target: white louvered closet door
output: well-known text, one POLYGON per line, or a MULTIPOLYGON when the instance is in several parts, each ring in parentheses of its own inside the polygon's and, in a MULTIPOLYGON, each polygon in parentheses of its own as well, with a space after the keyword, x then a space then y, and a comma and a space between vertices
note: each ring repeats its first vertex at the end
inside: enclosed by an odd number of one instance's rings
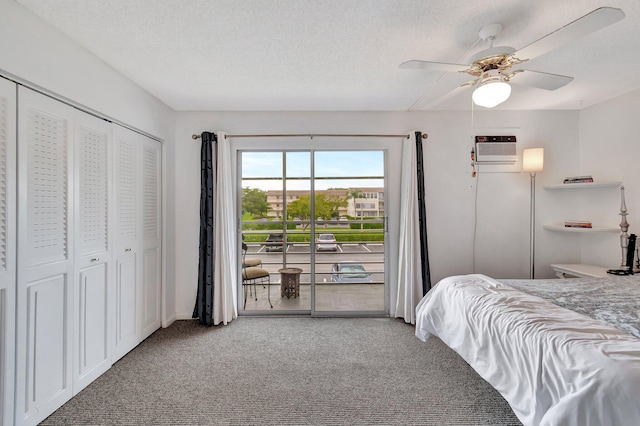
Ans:
POLYGON ((114 153, 115 219, 114 246, 115 278, 115 345, 112 362, 120 358, 161 326, 161 223, 161 144, 140 134, 114 124, 113 129, 114 153))
POLYGON ((143 311, 143 338, 147 337, 161 326, 161 261, 161 156, 161 143, 146 137, 142 142, 142 165, 143 177, 142 181, 143 219, 143 311))
POLYGON ((37 424, 72 396, 73 315, 73 250, 72 165, 72 141, 74 109, 30 90, 20 87, 18 105, 18 236, 16 374, 16 424, 37 424))
POLYGON ((113 272, 111 268, 111 208, 113 204, 110 191, 112 170, 111 153, 112 149, 111 136, 111 124, 80 111, 76 111, 74 144, 75 148, 75 183, 74 187, 77 213, 75 224, 75 259, 74 290, 76 313, 74 324, 74 383, 73 392, 76 394, 108 369, 111 365, 111 344, 113 323, 113 272))
POLYGON ((114 124, 113 129, 114 153, 115 220, 114 249, 115 275, 115 327, 113 361, 119 359, 136 346, 142 339, 142 303, 143 299, 142 278, 141 244, 142 232, 142 191, 141 142, 142 135, 114 124))
POLYGON ((16 273, 15 269, 16 255, 16 128, 16 84, 0 77, 0 424, 9 425, 13 423, 13 410, 15 358, 15 301, 16 273))

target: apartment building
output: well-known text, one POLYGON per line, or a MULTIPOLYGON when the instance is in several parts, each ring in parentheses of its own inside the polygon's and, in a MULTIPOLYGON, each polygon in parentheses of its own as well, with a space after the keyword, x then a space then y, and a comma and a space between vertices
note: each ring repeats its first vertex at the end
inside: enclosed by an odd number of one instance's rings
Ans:
MULTIPOLYGON (((384 188, 364 187, 349 187, 351 188, 320 190, 315 190, 316 193, 334 197, 346 198, 348 203, 346 207, 340 207, 338 212, 340 217, 346 216, 357 217, 379 217, 384 215, 384 188), (358 192, 359 197, 352 198, 348 198, 348 194, 358 192)), ((286 191, 286 195, 280 190, 267 190, 267 201, 269 205, 268 216, 274 218, 282 218, 284 206, 300 198, 299 196, 308 195, 310 191, 302 190, 292 190, 286 191)))

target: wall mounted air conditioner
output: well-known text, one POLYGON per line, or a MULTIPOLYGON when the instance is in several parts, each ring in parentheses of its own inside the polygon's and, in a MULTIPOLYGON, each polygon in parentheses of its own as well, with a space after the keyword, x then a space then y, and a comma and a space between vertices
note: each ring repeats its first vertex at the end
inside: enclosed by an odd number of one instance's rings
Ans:
POLYGON ((516 136, 475 136, 475 146, 476 164, 515 164, 517 160, 516 141, 516 136))

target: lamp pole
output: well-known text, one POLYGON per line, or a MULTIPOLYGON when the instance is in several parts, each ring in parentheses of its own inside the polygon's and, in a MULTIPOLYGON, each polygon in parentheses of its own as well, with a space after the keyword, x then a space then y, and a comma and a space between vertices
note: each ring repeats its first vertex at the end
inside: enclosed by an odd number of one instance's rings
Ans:
POLYGON ((523 150, 523 171, 530 173, 530 246, 530 269, 529 278, 534 280, 535 272, 535 185, 536 171, 543 171, 544 152, 544 148, 531 148, 523 150))
POLYGON ((530 275, 530 279, 534 279, 535 271, 535 186, 536 172, 530 172, 530 190, 531 194, 530 207, 530 275))

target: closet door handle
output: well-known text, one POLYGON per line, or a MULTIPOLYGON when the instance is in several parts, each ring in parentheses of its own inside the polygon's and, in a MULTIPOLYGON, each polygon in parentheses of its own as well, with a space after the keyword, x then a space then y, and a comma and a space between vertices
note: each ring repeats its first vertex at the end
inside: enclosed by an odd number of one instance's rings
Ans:
POLYGON ((95 262, 100 260, 100 258, 98 257, 94 258, 93 259, 92 257, 91 262, 95 262))
POLYGON ((126 247, 125 252, 129 252, 133 249, 130 248, 127 248, 126 247))

